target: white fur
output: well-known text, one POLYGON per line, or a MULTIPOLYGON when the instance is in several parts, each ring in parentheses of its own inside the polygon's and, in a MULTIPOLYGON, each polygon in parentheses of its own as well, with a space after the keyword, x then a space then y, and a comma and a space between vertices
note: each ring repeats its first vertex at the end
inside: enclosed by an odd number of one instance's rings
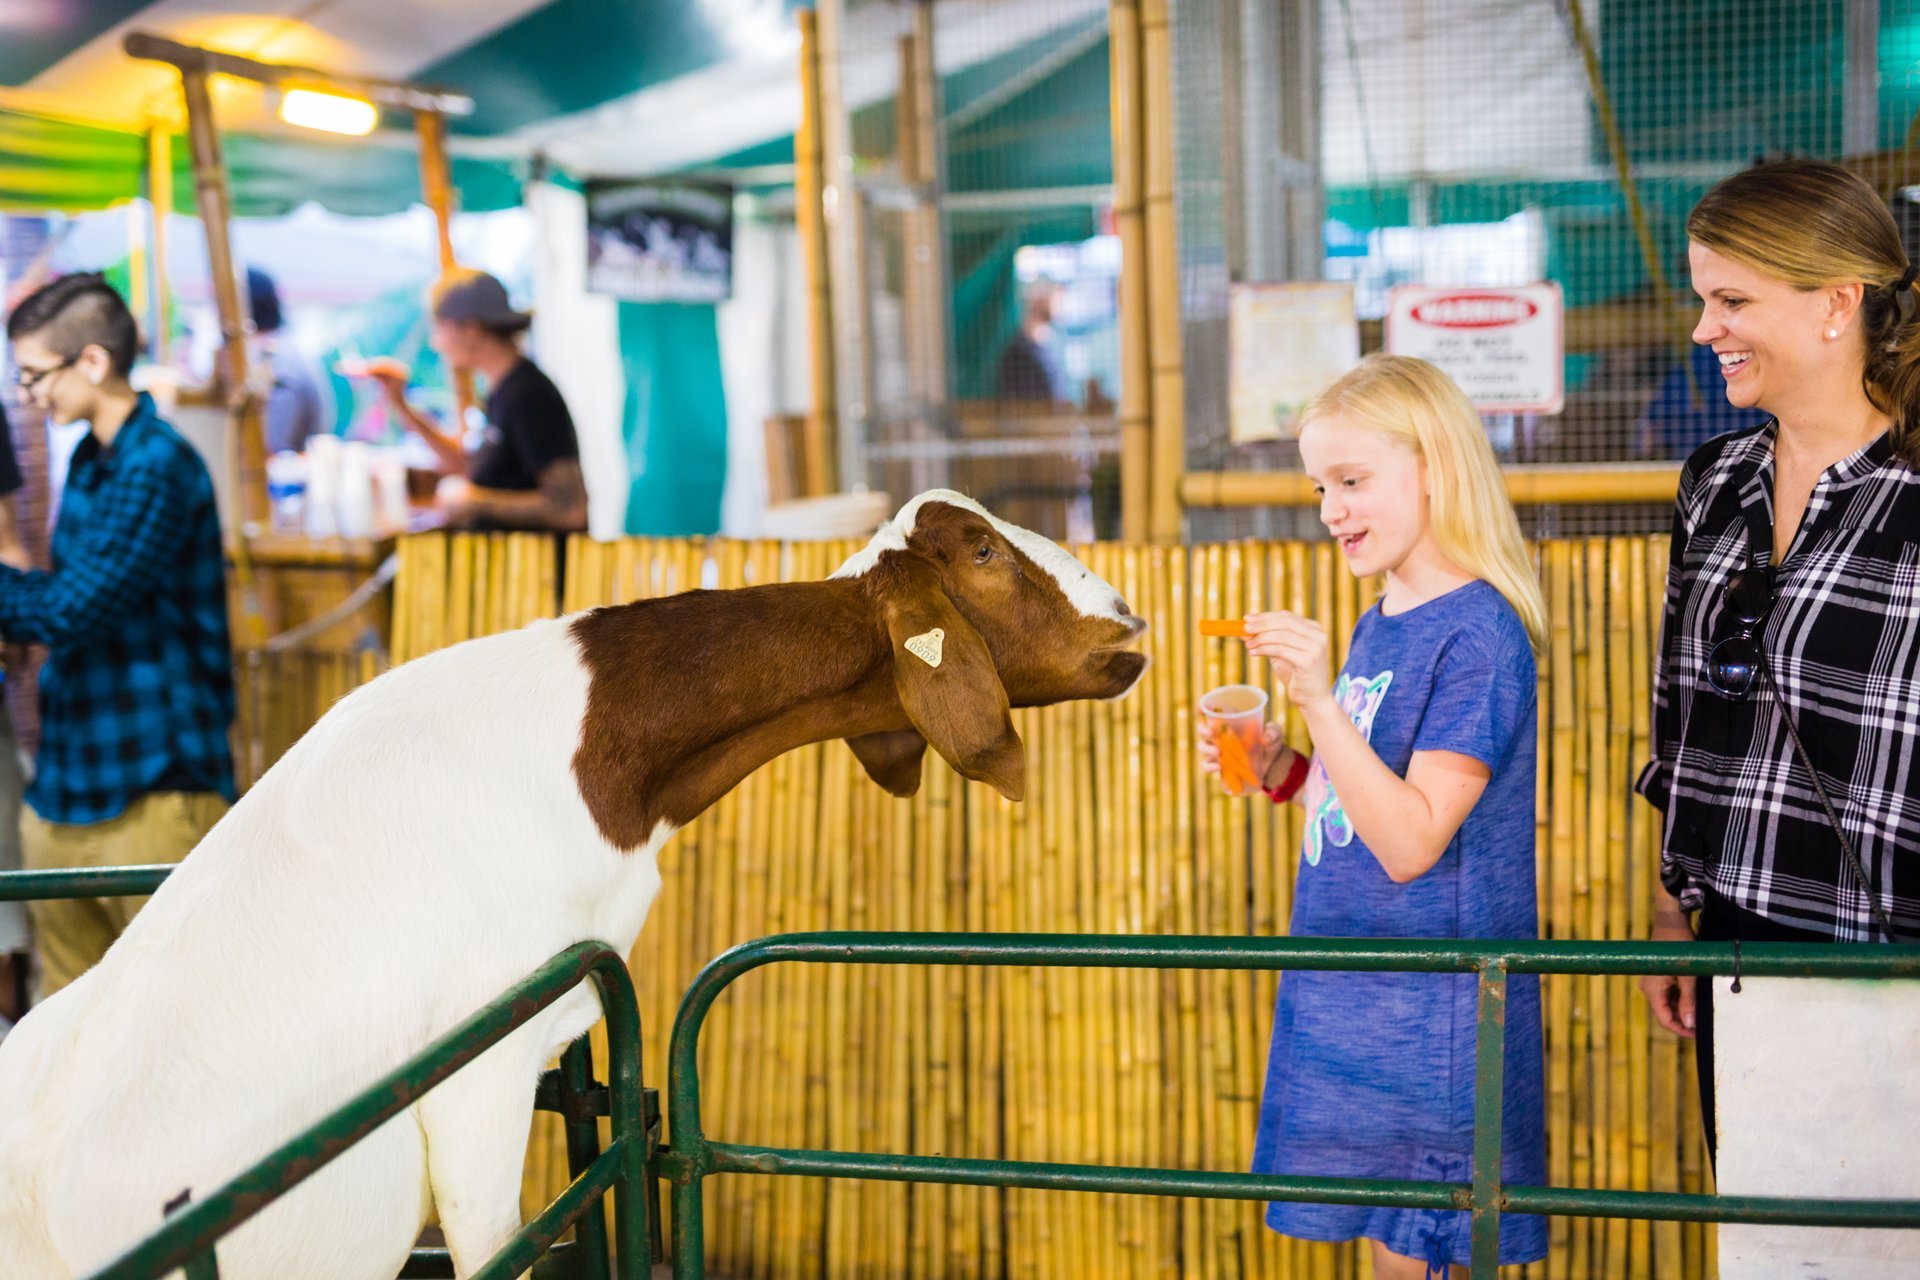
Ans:
POLYGON ((1085 617, 1120 620, 1123 601, 1120 593, 1051 540, 1026 529, 1002 521, 968 497, 951 490, 928 490, 908 502, 891 522, 879 528, 866 547, 849 558, 833 576, 837 578, 860 577, 874 568, 883 552, 906 549, 922 506, 938 502, 972 511, 988 520, 1007 540, 1043 570, 1053 576, 1074 608, 1085 617))
MULTIPOLYGON (((643 849, 622 855, 598 834, 571 773, 589 681, 564 619, 449 649, 401 667, 351 694, 305 736, 196 848, 97 967, 34 1011, 0 1046, 0 1278, 62 1280, 91 1271, 158 1226, 163 1204, 186 1188, 201 1197, 387 1072, 570 944, 592 938, 629 950, 660 884, 655 853, 668 834, 663 825, 643 849)), ((218 1259, 225 1280, 388 1280, 435 1207, 463 1276, 519 1226, 518 1193, 535 1076, 548 1057, 598 1019, 595 996, 579 988, 222 1243, 218 1259)))

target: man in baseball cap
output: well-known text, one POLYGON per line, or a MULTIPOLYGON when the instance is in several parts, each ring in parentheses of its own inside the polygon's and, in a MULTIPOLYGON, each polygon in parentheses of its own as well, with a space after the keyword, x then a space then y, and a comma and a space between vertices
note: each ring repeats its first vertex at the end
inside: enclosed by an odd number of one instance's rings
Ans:
POLYGON ((391 407, 433 450, 447 476, 440 489, 440 503, 459 523, 488 528, 585 530, 587 506, 577 440, 570 414, 558 388, 521 349, 521 338, 533 315, 514 308, 502 283, 489 273, 458 267, 442 276, 430 290, 431 344, 452 372, 477 374, 489 387, 485 406, 486 428, 478 449, 468 454, 461 433, 444 429, 405 400, 409 370, 395 359, 371 361, 365 371, 380 382, 391 407))

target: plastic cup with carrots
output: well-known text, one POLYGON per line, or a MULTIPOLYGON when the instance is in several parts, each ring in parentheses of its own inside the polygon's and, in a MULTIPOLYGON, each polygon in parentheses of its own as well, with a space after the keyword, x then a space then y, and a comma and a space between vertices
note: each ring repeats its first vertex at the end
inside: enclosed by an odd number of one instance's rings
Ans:
POLYGON ((1262 783, 1252 762, 1261 743, 1269 697, 1264 690, 1252 685, 1235 684, 1218 687, 1203 695, 1198 704, 1220 753, 1220 776, 1223 789, 1231 796, 1249 796, 1261 791, 1262 783))

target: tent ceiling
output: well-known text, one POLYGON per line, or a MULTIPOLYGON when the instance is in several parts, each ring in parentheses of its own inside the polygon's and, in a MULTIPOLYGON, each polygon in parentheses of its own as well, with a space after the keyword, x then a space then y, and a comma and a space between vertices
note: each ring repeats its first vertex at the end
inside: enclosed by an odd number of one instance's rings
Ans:
MULTIPOLYGON (((0 108, 132 130, 158 120, 181 126, 177 75, 166 66, 130 60, 120 46, 126 33, 141 30, 262 60, 450 88, 473 96, 477 114, 455 124, 454 151, 478 175, 483 161, 522 160, 538 153, 580 177, 653 174, 782 149, 798 121, 795 12, 801 0, 349 0, 0 0, 0 108)), ((974 97, 959 73, 1003 60, 1042 61, 1055 43, 1076 54, 1103 23, 1108 0, 942 0, 938 10, 940 70, 949 82, 949 114, 974 97)), ((331 143, 279 124, 259 86, 215 77, 215 106, 235 153, 252 145, 258 171, 299 175, 309 151, 325 147, 327 163, 313 171, 317 185, 343 177, 332 153, 368 145, 331 143)), ((856 109, 884 102, 892 95, 907 10, 896 0, 852 0, 844 34, 846 99, 856 109)), ((312 196, 340 210, 376 211, 414 198, 407 182, 388 183, 384 170, 348 194, 316 189, 312 196)), ((405 119, 384 121, 386 149, 401 168, 412 147, 405 119)), ((286 207, 298 180, 255 193, 262 212, 286 207)), ((483 176, 491 207, 503 178, 483 176)))
MULTIPOLYGON (((146 5, 117 0, 26 0, 21 15, 0 18, 0 83, 19 86, 44 99, 82 105, 88 116, 136 127, 152 116, 178 121, 177 75, 167 66, 130 60, 120 46, 126 34, 138 29, 264 61, 314 66, 339 73, 386 79, 413 79, 425 67, 472 46, 545 4, 546 0, 249 0, 243 4, 214 0, 160 0, 146 5)), ((256 86, 217 79, 216 104, 226 127, 253 132, 278 128, 256 86)))

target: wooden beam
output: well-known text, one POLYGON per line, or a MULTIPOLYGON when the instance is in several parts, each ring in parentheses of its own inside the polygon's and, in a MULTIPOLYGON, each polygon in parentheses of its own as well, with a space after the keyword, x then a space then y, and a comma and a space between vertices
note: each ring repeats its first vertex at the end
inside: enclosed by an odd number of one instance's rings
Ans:
POLYGON ((150 255, 152 279, 149 345, 153 362, 163 365, 169 361, 170 335, 168 331, 168 319, 171 306, 170 284, 169 223, 174 210, 171 130, 165 122, 155 121, 147 131, 149 190, 152 221, 150 255))
MULTIPOLYGON (((435 111, 420 111, 413 117, 420 146, 420 164, 423 198, 435 217, 440 267, 443 275, 457 266, 451 235, 453 193, 444 117, 435 111)), ((456 439, 464 434, 470 410, 476 401, 471 372, 460 370, 452 373, 457 413, 456 439)))
MULTIPOLYGON (((821 78, 817 14, 810 8, 797 11, 800 40, 799 73, 802 112, 795 139, 796 228, 803 259, 811 405, 803 438, 807 475, 820 494, 837 492, 836 470, 837 396, 828 239, 823 201, 826 184, 821 129, 821 78)), ((810 489, 801 496, 817 496, 810 489)))
POLYGON ((382 106, 398 110, 465 116, 474 112, 473 98, 453 91, 382 80, 342 75, 315 68, 288 64, 267 63, 237 55, 189 45, 144 32, 132 32, 123 39, 122 47, 131 58, 167 63, 183 73, 222 74, 267 85, 309 88, 358 96, 382 106))
POLYGON ((247 318, 241 306, 237 270, 230 239, 231 200, 220 137, 204 70, 182 70, 181 75, 191 149, 197 205, 207 242, 209 272, 223 340, 225 392, 229 419, 228 457, 234 504, 233 548, 241 613, 233 625, 238 642, 256 644, 264 640, 267 628, 255 579, 249 543, 254 532, 265 527, 268 511, 262 406, 248 383, 247 318))

